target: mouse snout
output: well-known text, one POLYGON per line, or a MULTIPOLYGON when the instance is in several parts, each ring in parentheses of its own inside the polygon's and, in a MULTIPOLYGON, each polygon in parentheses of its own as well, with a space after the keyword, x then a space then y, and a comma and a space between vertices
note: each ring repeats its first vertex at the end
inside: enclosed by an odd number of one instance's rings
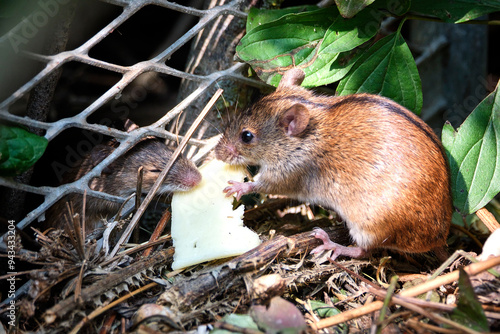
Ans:
POLYGON ((191 188, 195 187, 197 185, 201 182, 202 177, 200 173, 197 169, 192 169, 194 170, 190 170, 185 173, 184 174, 181 179, 181 183, 186 187, 190 189, 191 188))
POLYGON ((239 153, 235 145, 226 142, 224 143, 220 142, 216 148, 215 153, 217 159, 223 161, 227 163, 231 163, 231 162, 236 160, 239 156, 239 153))

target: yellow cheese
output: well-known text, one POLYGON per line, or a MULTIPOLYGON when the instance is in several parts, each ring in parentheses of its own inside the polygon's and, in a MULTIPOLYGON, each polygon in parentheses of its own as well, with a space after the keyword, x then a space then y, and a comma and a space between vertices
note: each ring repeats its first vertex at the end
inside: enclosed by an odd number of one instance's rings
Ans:
POLYGON ((175 192, 172 199, 172 236, 175 249, 173 269, 178 269, 203 262, 216 259, 236 256, 254 248, 260 244, 260 240, 257 234, 243 225, 243 217, 244 207, 242 206, 233 211, 232 207, 233 197, 225 197, 224 188, 228 186, 228 180, 243 181, 244 175, 243 167, 229 165, 217 160, 213 160, 200 168, 202 179, 199 185, 187 192, 175 192))

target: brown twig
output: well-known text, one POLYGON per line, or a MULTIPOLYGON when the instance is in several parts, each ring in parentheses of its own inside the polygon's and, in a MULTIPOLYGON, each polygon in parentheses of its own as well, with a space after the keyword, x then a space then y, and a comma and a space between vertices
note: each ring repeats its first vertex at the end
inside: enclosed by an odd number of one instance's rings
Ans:
POLYGON ((467 235, 478 247, 482 249, 483 245, 477 238, 475 235, 474 235, 464 227, 459 225, 453 224, 451 224, 451 228, 459 231, 467 235))
POLYGON ((99 266, 104 267, 114 262, 119 258, 128 255, 130 255, 145 249, 151 247, 164 243, 171 239, 171 235, 165 235, 160 238, 156 241, 152 242, 146 242, 129 249, 125 250, 121 252, 114 258, 101 262, 99 266))
MULTIPOLYGON (((139 208, 141 203, 142 185, 143 182, 144 168, 143 166, 140 166, 137 171, 137 181, 136 185, 135 204, 135 208, 139 208)), ((138 243, 139 239, 139 229, 135 227, 134 232, 133 239, 135 243, 138 243)))
POLYGON ((488 211, 484 206, 475 213, 489 230, 491 232, 495 231, 495 230, 500 228, 500 225, 497 221, 492 213, 488 211))
POLYGON ((378 296, 385 298, 389 297, 392 303, 400 305, 404 307, 420 314, 432 320, 437 323, 443 323, 453 327, 463 332, 471 334, 477 334, 478 332, 460 324, 439 315, 435 313, 429 312, 421 307, 400 297, 397 295, 390 295, 387 291, 372 289, 369 288, 370 291, 378 296))
MULTIPOLYGON (((87 190, 85 189, 84 191, 82 207, 82 221, 81 223, 82 229, 81 233, 82 239, 81 239, 84 245, 85 244, 86 236, 86 213, 85 215, 86 209, 86 200, 87 190)), ((87 254, 85 254, 85 258, 87 259, 87 254)))
MULTIPOLYGON (((287 237, 279 235, 263 243, 259 246, 221 265, 209 269, 185 280, 180 280, 174 285, 164 292, 158 301, 159 304, 170 305, 182 311, 191 309, 193 305, 197 305, 207 298, 212 297, 216 293, 223 294, 225 291, 224 287, 230 286, 234 279, 244 273, 262 269, 277 258, 293 256, 299 254, 304 254, 321 243, 320 240, 312 236, 311 232, 306 232, 287 237)), ((348 241, 348 235, 344 233, 337 233, 344 228, 340 226, 334 226, 324 229, 332 240, 333 242, 344 243, 348 241)))
MULTIPOLYGON (((161 263, 164 263, 172 260, 173 254, 173 249, 167 249, 167 250, 156 252, 152 257, 141 260, 111 274, 89 286, 81 291, 81 303, 85 304, 100 295, 116 286, 130 277, 145 270, 145 269, 153 267, 161 263)), ((78 307, 78 303, 75 302, 73 298, 66 298, 48 310, 44 315, 45 321, 49 324, 78 307)))
POLYGON ((114 313, 111 314, 105 321, 99 332, 99 334, 106 334, 111 332, 112 326, 113 323, 116 318, 117 315, 115 311, 114 313))
POLYGON ((157 285, 157 283, 153 282, 135 290, 105 306, 98 308, 92 312, 78 323, 69 334, 74 334, 78 333, 81 328, 87 323, 105 312, 110 309, 130 298, 137 294, 141 293, 157 285))
POLYGON ((187 144, 194 132, 223 92, 223 89, 218 89, 212 98, 198 116, 189 129, 179 145, 174 151, 168 163, 157 179, 141 205, 138 209, 135 215, 134 215, 126 229, 121 236, 115 247, 108 256, 108 259, 114 257, 122 245, 128 238, 140 219, 159 188, 165 179, 172 166, 187 144))
MULTIPOLYGON (((418 306, 426 308, 431 309, 437 310, 445 312, 451 312, 458 306, 455 304, 446 304, 428 301, 412 297, 405 297, 400 295, 397 296, 398 300, 402 300, 408 303, 411 303, 418 306)), ((482 307, 485 312, 486 317, 494 319, 500 319, 500 315, 499 310, 492 310, 489 313, 489 305, 482 305, 482 307)), ((380 297, 385 296, 380 292, 381 290, 368 287, 368 291, 380 297)))
MULTIPOLYGON (((170 220, 171 215, 169 211, 167 210, 166 209, 156 227, 149 240, 151 243, 157 240, 164 230, 168 221, 170 220)), ((150 247, 146 249, 145 249, 143 253, 143 257, 148 257, 153 249, 153 246, 150 247)))
MULTIPOLYGON (((376 301, 372 303, 356 309, 350 310, 334 316, 320 320, 320 321, 311 324, 314 330, 318 330, 337 325, 345 322, 371 313, 378 310, 382 307, 383 303, 382 301, 376 301)), ((448 284, 457 280, 458 280, 459 272, 457 269, 456 271, 440 276, 435 279, 413 287, 404 290, 399 294, 400 296, 413 297, 434 289, 440 287, 441 285, 448 284)), ((497 256, 484 261, 471 264, 463 269, 469 274, 467 275, 472 276, 500 264, 500 256, 497 256)))
POLYGON ((420 332, 422 329, 426 329, 431 331, 432 332, 447 334, 458 334, 462 333, 462 332, 455 329, 450 329, 444 328, 437 326, 432 325, 424 322, 418 321, 415 319, 409 319, 407 323, 407 324, 420 332))

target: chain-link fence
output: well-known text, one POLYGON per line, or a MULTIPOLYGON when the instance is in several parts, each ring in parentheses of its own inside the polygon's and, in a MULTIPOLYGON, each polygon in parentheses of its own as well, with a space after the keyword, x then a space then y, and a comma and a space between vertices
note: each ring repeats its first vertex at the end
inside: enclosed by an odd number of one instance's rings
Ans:
MULTIPOLYGON (((255 82, 241 75, 244 64, 238 63, 207 75, 197 75, 168 66, 166 62, 182 47, 189 43, 208 25, 217 20, 223 21, 229 17, 245 18, 246 14, 240 9, 242 0, 236 0, 208 9, 198 9, 163 0, 102 0, 102 2, 121 8, 122 12, 84 43, 76 48, 47 55, 22 50, 23 43, 31 38, 36 38, 36 30, 41 28, 65 6, 68 6, 68 1, 58 0, 40 0, 30 14, 0 38, 2 45, 12 48, 16 57, 32 59, 43 63, 43 69, 30 78, 0 103, 0 119, 11 124, 28 127, 34 132, 41 132, 50 143, 65 130, 75 128, 88 132, 92 138, 107 136, 116 139, 120 144, 118 148, 88 173, 77 181, 56 187, 44 185, 34 186, 12 178, 0 178, 0 186, 43 196, 43 202, 16 224, 19 229, 24 229, 43 215, 46 210, 64 196, 70 193, 78 193, 118 202, 124 202, 123 198, 92 190, 88 185, 91 179, 100 175, 105 168, 146 136, 156 136, 174 141, 179 140, 183 137, 166 130, 168 124, 175 120, 182 111, 223 80, 230 80, 255 85, 255 82), (157 6, 178 13, 193 16, 199 20, 183 35, 161 50, 152 58, 126 66, 107 61, 97 59, 89 55, 91 50, 146 6, 157 6), (108 126, 87 121, 95 112, 118 97, 135 80, 141 75, 152 72, 196 83, 196 89, 152 124, 141 127, 132 134, 108 126), (65 117, 53 122, 39 120, 27 115, 25 110, 20 111, 16 107, 20 100, 27 99, 34 89, 50 80, 66 63, 75 62, 116 73, 121 77, 114 85, 74 116, 65 117)), ((191 139, 189 144, 197 148, 204 147, 208 143, 215 144, 216 138, 207 139, 191 139)), ((199 150, 192 160, 198 160, 208 150, 199 150)), ((6 247, 2 241, 1 247, 6 247)))

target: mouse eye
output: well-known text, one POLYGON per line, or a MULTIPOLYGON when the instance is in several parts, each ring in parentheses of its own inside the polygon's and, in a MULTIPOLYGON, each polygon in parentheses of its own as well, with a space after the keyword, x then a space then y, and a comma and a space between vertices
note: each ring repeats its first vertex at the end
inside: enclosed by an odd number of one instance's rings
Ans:
POLYGON ((246 130, 241 133, 241 141, 242 139, 243 143, 247 143, 247 144, 251 142, 254 137, 254 136, 250 131, 246 130))
POLYGON ((151 171, 149 172, 156 173, 161 173, 162 170, 158 169, 152 169, 148 171, 151 171))

